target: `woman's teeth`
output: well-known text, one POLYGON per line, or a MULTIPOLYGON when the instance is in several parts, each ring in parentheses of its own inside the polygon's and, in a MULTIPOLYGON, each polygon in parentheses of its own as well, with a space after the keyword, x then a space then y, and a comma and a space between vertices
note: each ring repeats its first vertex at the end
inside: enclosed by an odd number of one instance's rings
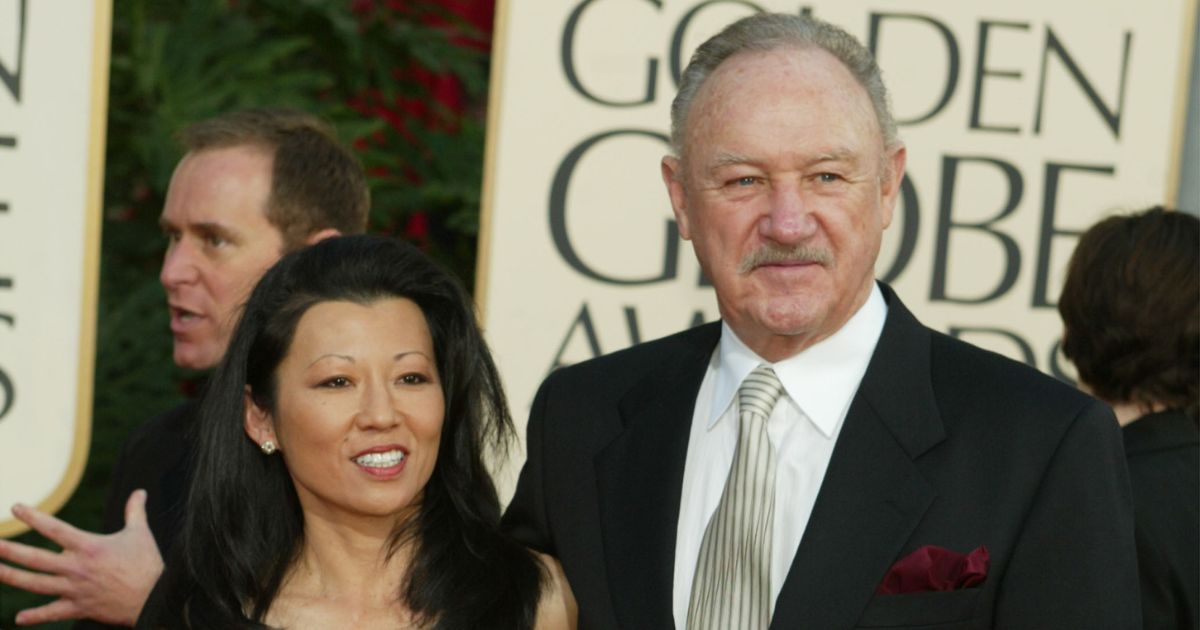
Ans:
POLYGON ((385 468, 397 465, 406 457, 401 450, 392 450, 392 451, 369 453, 358 457, 354 460, 357 464, 368 467, 379 468, 385 468))

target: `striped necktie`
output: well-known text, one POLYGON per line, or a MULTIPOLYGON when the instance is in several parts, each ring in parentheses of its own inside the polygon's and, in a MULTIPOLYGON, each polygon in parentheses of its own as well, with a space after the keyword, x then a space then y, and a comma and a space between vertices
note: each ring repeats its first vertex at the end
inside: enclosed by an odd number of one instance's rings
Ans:
POLYGON ((767 421, 782 392, 782 386, 770 366, 759 365, 743 382, 738 391, 739 411, 739 433, 734 459, 718 506, 707 526, 702 540, 691 590, 687 626, 689 630, 766 630, 770 620, 770 567, 775 479, 775 454, 766 429, 767 421))

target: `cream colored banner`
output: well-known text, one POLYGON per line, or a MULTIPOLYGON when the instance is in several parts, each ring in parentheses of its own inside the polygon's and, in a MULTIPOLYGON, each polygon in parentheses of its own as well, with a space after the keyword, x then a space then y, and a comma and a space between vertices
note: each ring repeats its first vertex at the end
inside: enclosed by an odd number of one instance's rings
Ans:
POLYGON ((12 520, 7 508, 18 501, 54 512, 70 497, 82 474, 90 441, 95 319, 111 10, 111 0, 36 1, 32 0, 0 0, 0 537, 22 532, 21 522, 12 520))
POLYGON ((861 2, 740 0, 512 0, 501 3, 495 44, 478 294, 516 419, 523 426, 537 386, 550 370, 717 318, 714 296, 703 284, 690 245, 679 240, 659 175, 678 74, 695 47, 726 24, 755 11, 809 11, 844 28, 876 51, 910 157, 903 198, 876 269, 926 324, 1060 375, 1067 371, 1057 351, 1061 329, 1054 305, 1066 261, 1081 230, 1109 212, 1168 202, 1174 191, 1196 2, 1189 0, 1132 3, 1121 0, 967 2, 943 0, 861 2))

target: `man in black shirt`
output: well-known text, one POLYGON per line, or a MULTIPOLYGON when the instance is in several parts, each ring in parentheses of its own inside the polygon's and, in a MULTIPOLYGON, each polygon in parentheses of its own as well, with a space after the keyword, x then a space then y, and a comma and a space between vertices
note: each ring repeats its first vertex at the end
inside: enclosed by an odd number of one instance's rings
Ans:
MULTIPOLYGON (((365 176, 356 158, 336 140, 330 127, 310 115, 288 110, 248 110, 192 124, 180 135, 185 153, 171 180, 160 222, 168 242, 159 279, 167 294, 175 364, 195 370, 209 370, 221 360, 239 317, 241 306, 261 275, 284 254, 331 236, 364 232, 370 201, 365 176)), ((50 604, 18 613, 17 623, 28 624, 80 618, 79 628, 132 626, 162 568, 162 557, 170 550, 179 528, 190 470, 191 430, 198 411, 197 401, 190 401, 153 419, 130 434, 116 465, 105 512, 105 536, 85 532, 28 506, 15 506, 14 515, 63 548, 59 554, 0 540, 0 559, 20 566, 0 565, 0 582, 38 593, 59 596, 50 604)))

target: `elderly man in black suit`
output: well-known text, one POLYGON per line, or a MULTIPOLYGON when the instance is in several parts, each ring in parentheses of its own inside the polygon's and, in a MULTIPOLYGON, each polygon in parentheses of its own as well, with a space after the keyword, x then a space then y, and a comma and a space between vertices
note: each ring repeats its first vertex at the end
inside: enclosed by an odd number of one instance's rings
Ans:
POLYGON ((672 110, 673 155, 663 159, 662 172, 679 226, 715 287, 722 321, 557 371, 540 387, 529 423, 527 461, 505 521, 525 543, 559 557, 579 603, 581 628, 839 628, 872 627, 1005 628, 1133 628, 1140 627, 1131 500, 1117 423, 1103 405, 1024 366, 922 327, 891 289, 873 280, 873 268, 903 177, 905 158, 876 64, 864 47, 840 29, 808 17, 764 14, 738 21, 699 47, 684 74, 672 110))

